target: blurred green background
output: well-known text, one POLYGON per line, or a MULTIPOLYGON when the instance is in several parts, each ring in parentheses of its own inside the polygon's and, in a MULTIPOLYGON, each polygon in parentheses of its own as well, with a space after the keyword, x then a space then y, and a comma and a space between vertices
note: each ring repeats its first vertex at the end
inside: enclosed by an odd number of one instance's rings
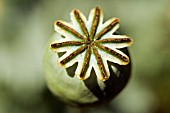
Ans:
POLYGON ((0 113, 74 113, 79 112, 74 109, 60 102, 49 93, 45 84, 42 60, 45 47, 48 40, 54 32, 53 27, 54 21, 60 19, 69 21, 69 14, 71 10, 75 8, 80 9, 87 17, 90 10, 99 5, 103 10, 106 20, 114 16, 120 18, 121 22, 121 29, 125 35, 131 36, 134 40, 134 44, 129 48, 133 63, 132 76, 127 86, 109 105, 98 108, 91 109, 85 112, 88 113, 162 113, 170 113, 170 43, 170 1, 168 0, 69 0, 4 0, 0 0, 0 113))

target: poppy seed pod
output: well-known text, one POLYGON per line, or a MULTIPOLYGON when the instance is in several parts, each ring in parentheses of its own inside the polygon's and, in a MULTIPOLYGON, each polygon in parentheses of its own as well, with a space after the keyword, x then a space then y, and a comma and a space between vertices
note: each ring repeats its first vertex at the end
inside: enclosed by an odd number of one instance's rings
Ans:
POLYGON ((52 37, 49 42, 44 57, 44 67, 46 75, 46 79, 48 87, 53 93, 55 95, 63 100, 68 103, 74 105, 81 107, 88 107, 106 103, 113 99, 125 86, 130 76, 131 67, 131 63, 127 47, 131 45, 133 41, 130 37, 123 35, 119 35, 115 33, 119 27, 120 20, 117 18, 113 18, 103 23, 103 14, 102 10, 98 6, 90 11, 88 21, 86 18, 80 11, 75 9, 71 11, 70 15, 71 19, 71 23, 69 23, 59 20, 54 23, 54 27, 56 32, 52 37))

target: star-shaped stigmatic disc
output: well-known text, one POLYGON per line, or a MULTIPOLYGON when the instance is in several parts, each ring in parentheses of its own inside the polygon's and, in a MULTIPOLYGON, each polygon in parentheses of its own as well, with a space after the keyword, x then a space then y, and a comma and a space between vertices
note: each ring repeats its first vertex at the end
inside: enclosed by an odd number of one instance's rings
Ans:
POLYGON ((55 31, 61 35, 56 41, 51 43, 50 47, 52 51, 57 52, 67 52, 59 58, 58 63, 61 67, 67 68, 78 62, 78 65, 76 69, 75 74, 79 79, 84 80, 88 78, 90 76, 92 68, 94 68, 94 70, 97 76, 97 78, 103 81, 107 80, 109 78, 110 74, 107 61, 108 61, 119 64, 120 65, 127 65, 130 61, 129 62, 129 57, 121 51, 118 49, 123 48, 130 46, 132 44, 132 40, 130 37, 123 35, 116 35, 112 34, 119 28, 119 19, 117 18, 112 18, 104 23, 103 22, 103 14, 102 10, 98 7, 94 8, 90 12, 88 20, 86 18, 80 11, 76 9, 71 11, 70 15, 71 19, 71 23, 68 23, 60 20, 56 21, 54 25, 55 31))

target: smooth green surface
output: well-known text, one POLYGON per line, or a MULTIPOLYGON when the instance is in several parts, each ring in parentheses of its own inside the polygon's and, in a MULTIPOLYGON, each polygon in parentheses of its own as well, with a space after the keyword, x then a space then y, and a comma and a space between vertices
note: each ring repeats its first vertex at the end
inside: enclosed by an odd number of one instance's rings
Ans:
MULTIPOLYGON (((98 100, 87 88, 84 84, 82 80, 79 80, 76 76, 72 77, 69 76, 65 68, 59 66, 57 62, 58 62, 58 57, 57 53, 52 52, 49 47, 50 43, 48 43, 48 46, 47 46, 44 58, 44 68, 46 73, 46 77, 47 83, 49 87, 52 91, 54 94, 54 95, 58 96, 62 99, 72 104, 81 103, 92 103, 98 100)), ((61 35, 57 35, 52 36, 50 42, 54 41, 54 40, 61 35)))

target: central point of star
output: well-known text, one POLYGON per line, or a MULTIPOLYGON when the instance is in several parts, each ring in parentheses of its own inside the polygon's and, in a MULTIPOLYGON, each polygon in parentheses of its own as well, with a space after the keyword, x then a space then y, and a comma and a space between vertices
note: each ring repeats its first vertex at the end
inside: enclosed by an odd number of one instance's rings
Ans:
POLYGON ((94 45, 95 41, 95 39, 89 37, 90 39, 91 40, 86 40, 86 44, 90 45, 94 45))
POLYGON ((93 45, 95 41, 87 41, 86 44, 91 45, 93 45))

